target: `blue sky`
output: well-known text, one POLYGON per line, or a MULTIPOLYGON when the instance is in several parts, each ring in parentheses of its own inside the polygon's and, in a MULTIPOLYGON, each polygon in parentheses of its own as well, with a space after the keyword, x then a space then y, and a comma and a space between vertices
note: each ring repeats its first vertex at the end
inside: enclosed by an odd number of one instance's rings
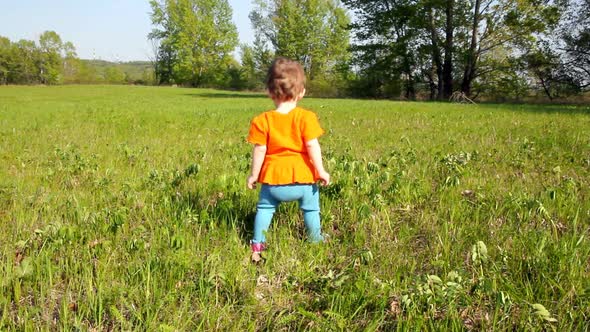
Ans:
MULTIPOLYGON (((152 28, 149 16, 150 8, 148 0, 97 0, 93 1, 81 0, 1 0, 0 5, 0 35, 15 41, 20 39, 37 40, 42 32, 48 30, 56 31, 64 41, 70 41, 76 46, 78 57, 86 59, 102 59, 114 61, 148 60, 153 54, 151 44, 147 39, 147 35, 152 28)), ((252 6, 250 0, 228 0, 233 9, 233 20, 238 29, 241 43, 251 43, 254 39, 248 16, 252 6)))

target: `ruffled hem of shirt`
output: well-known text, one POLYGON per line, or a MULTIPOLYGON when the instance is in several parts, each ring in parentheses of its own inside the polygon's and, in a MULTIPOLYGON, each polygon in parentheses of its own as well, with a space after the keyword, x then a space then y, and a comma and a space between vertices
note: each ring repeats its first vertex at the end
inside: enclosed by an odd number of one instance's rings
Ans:
POLYGON ((310 184, 314 183, 319 179, 314 169, 310 169, 307 164, 299 165, 291 165, 291 167, 286 167, 278 165, 274 166, 272 165, 264 165, 259 178, 259 182, 271 185, 283 185, 296 183, 305 184, 310 184))

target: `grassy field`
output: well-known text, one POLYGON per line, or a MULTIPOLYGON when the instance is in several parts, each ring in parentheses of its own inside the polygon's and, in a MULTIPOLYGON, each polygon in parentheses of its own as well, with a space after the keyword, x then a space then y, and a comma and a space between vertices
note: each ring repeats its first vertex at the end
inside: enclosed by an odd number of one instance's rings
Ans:
POLYGON ((275 215, 263 264, 251 264, 249 243, 257 193, 244 188, 252 149, 245 141, 251 117, 273 106, 264 96, 209 90, 113 86, 67 86, 59 87, 0 87, 0 330, 138 330, 161 331, 224 330, 590 330, 590 108, 569 106, 479 105, 319 99, 304 99, 301 105, 316 111, 327 134, 320 139, 333 184, 321 191, 322 221, 329 242, 317 246, 305 242, 302 218, 294 204, 284 204, 275 215))

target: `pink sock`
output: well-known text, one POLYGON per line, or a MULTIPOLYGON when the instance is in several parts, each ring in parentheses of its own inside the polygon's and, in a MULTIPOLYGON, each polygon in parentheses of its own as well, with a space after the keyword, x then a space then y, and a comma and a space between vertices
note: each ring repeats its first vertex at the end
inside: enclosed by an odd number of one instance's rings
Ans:
POLYGON ((265 250, 266 248, 266 244, 264 243, 252 243, 251 246, 252 251, 255 252, 260 252, 265 250))

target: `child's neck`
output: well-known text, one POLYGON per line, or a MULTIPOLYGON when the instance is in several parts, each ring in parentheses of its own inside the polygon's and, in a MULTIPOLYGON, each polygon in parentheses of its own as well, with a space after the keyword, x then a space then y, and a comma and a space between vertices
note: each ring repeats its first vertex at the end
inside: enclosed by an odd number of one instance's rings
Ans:
POLYGON ((283 114, 287 114, 297 106, 297 102, 296 100, 292 100, 290 101, 286 101, 278 102, 274 105, 276 105, 276 111, 283 114))

